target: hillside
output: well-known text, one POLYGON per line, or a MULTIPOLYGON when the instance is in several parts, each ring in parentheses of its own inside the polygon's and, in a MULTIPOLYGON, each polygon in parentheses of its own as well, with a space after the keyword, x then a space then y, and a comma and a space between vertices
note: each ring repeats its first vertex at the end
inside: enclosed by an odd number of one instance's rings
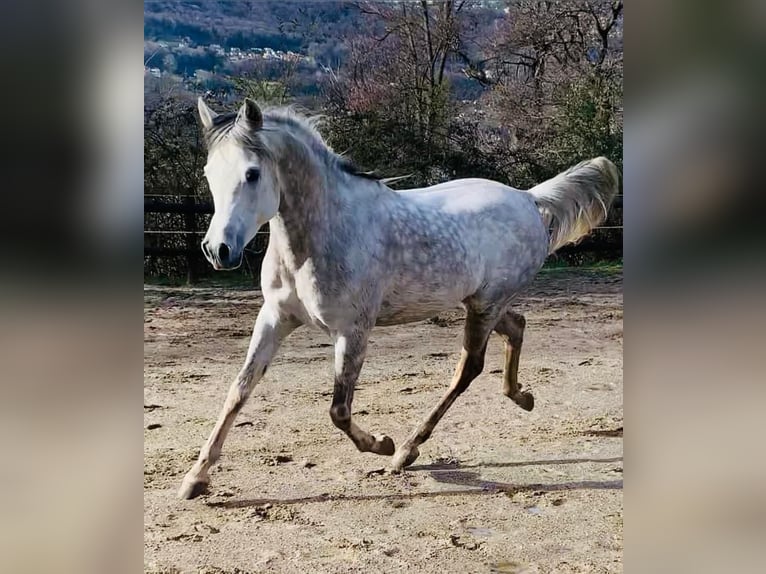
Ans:
MULTIPOLYGON (((145 4, 144 21, 144 57, 148 92, 157 91, 155 79, 167 75, 169 81, 182 82, 190 92, 208 91, 220 94, 225 100, 236 90, 232 79, 242 77, 257 77, 266 81, 283 81, 290 76, 290 95, 299 98, 315 97, 319 91, 318 85, 329 70, 342 69, 349 56, 349 45, 358 39, 384 38, 387 31, 384 22, 367 14, 353 2, 231 1, 148 0, 145 4)), ((480 3, 466 3, 462 14, 463 34, 467 46, 479 46, 477 40, 502 14, 502 10, 480 3)), ((446 62, 446 71, 456 99, 476 99, 483 89, 463 73, 460 60, 453 57, 446 62)), ((146 101, 153 102, 151 94, 146 101)))
POLYGON ((257 47, 275 50, 301 52, 331 64, 340 55, 337 50, 338 38, 359 30, 361 15, 354 5, 347 2, 297 2, 268 0, 261 2, 235 1, 149 1, 145 2, 144 33, 145 40, 186 40, 192 45, 200 46, 217 44, 225 48, 247 49, 257 47))

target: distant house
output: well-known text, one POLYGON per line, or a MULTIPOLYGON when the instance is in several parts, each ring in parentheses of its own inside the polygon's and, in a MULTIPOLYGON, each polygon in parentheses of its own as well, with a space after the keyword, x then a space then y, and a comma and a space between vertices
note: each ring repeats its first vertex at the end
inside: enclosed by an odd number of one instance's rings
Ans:
POLYGON ((207 70, 201 69, 196 69, 194 75, 194 80, 202 84, 207 84, 215 79, 215 74, 207 70))
POLYGON ((149 72, 153 77, 160 78, 162 74, 161 75, 161 70, 158 68, 149 68, 149 72))
POLYGON ((285 54, 283 59, 287 61, 293 62, 297 62, 301 60, 302 56, 299 54, 295 53, 291 51, 287 51, 287 53, 285 54))

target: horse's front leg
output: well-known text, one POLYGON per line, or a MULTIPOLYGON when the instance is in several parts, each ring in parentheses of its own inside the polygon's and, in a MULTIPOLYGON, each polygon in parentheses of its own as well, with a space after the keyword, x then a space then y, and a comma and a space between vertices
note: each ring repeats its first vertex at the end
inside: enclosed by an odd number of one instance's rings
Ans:
POLYGON ((358 427, 352 420, 351 412, 354 389, 365 358, 369 329, 355 328, 335 335, 335 373, 333 398, 330 413, 333 424, 344 432, 354 443, 359 451, 389 456, 395 452, 395 446, 393 440, 387 436, 376 437, 358 427))
POLYGON ((209 482, 208 470, 219 458, 224 441, 238 413, 245 403, 256 383, 261 379, 283 339, 299 325, 299 323, 281 318, 278 310, 266 303, 259 313, 254 327, 245 363, 229 389, 227 397, 212 433, 201 450, 198 459, 186 475, 178 492, 178 497, 186 499, 194 498, 206 491, 209 482))

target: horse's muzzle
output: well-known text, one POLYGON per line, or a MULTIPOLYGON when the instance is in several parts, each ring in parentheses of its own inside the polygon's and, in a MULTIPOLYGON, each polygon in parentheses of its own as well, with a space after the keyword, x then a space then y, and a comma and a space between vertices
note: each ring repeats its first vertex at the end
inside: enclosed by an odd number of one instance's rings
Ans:
POLYGON ((204 239, 201 246, 204 254, 206 258, 216 270, 229 270, 238 268, 242 262, 243 254, 241 250, 234 251, 228 244, 222 242, 217 244, 213 244, 206 239, 204 239))

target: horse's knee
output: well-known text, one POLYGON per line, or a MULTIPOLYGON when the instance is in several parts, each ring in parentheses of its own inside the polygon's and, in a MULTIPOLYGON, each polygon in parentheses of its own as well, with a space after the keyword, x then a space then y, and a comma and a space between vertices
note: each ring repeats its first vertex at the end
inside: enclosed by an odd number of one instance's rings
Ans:
POLYGON ((338 428, 345 431, 349 429, 351 418, 349 408, 344 404, 338 404, 336 405, 332 405, 330 409, 330 416, 334 425, 338 428))
POLYGON ((522 344, 526 323, 524 316, 516 313, 509 313, 508 318, 504 324, 504 328, 499 332, 506 337, 509 344, 514 348, 518 347, 522 344))
POLYGON ((524 333, 526 326, 526 321, 523 315, 518 315, 513 318, 516 320, 517 329, 515 345, 520 345, 523 341, 524 333))

